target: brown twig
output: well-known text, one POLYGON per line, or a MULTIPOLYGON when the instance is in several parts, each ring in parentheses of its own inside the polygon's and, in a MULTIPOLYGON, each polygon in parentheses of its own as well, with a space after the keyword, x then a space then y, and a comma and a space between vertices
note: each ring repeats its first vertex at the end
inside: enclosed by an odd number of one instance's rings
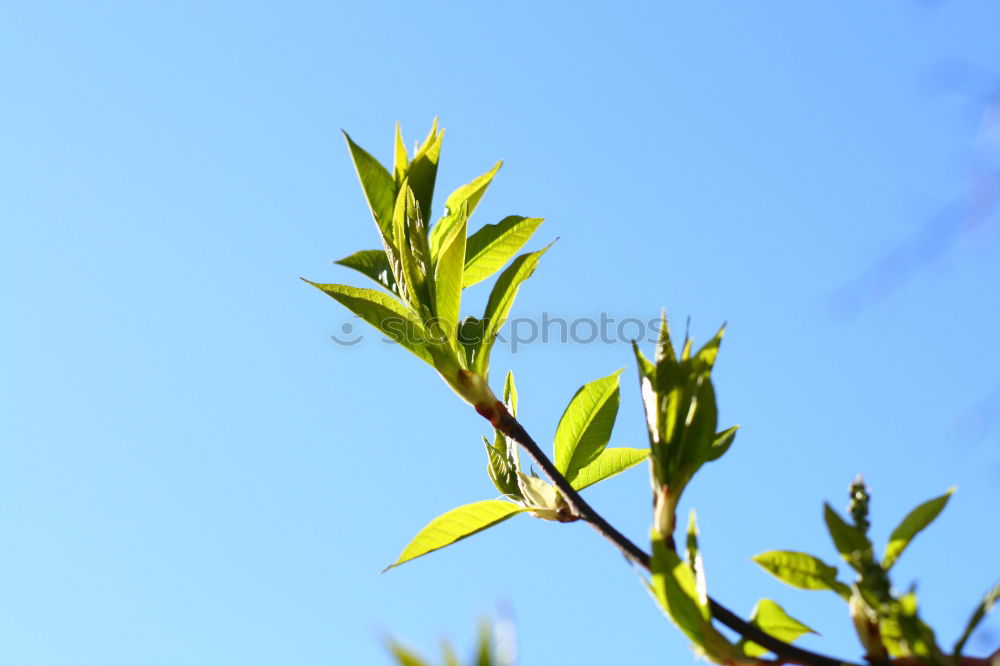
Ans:
MULTIPOLYGON (((497 403, 493 408, 476 409, 502 432, 522 447, 533 461, 542 469, 560 492, 573 511, 622 552, 625 557, 648 571, 652 570, 650 556, 608 522, 581 497, 522 426, 501 404, 497 403)), ((709 605, 713 617, 743 637, 760 645, 778 655, 780 663, 799 664, 805 666, 860 666, 855 663, 833 658, 794 646, 769 635, 744 620, 714 599, 709 598, 709 605)))

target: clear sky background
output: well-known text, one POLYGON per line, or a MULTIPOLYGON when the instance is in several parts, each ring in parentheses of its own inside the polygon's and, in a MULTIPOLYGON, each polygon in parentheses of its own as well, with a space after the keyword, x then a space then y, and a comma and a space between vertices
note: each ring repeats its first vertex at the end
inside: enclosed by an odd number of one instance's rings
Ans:
MULTIPOLYGON (((895 571, 901 585, 916 579, 926 616, 949 647, 978 599, 1000 574, 1000 409, 997 214, 993 199, 1000 173, 1000 7, 991 2, 770 3, 422 2, 5 2, 0 21, 0 266, 4 315, 0 485, 0 661, 11 666, 377 665, 389 663, 380 640, 388 632, 429 653, 443 635, 470 646, 477 618, 509 609, 518 629, 521 664, 688 664, 687 642, 661 615, 621 557, 589 529, 522 518, 380 576, 419 526, 450 507, 497 495, 485 474, 484 425, 424 364, 372 334, 353 348, 338 346, 328 337, 353 319, 338 304, 298 280, 365 282, 330 261, 378 243, 339 130, 387 161, 397 120, 411 142, 425 134, 434 115, 447 127, 437 200, 503 158, 506 164, 473 219, 484 225, 512 213, 546 218, 531 248, 561 237, 520 294, 513 316, 649 318, 665 307, 680 333, 688 316, 698 341, 730 323, 716 373, 722 424, 743 424, 731 454, 703 471, 686 498, 699 511, 710 592, 740 613, 766 595, 824 634, 802 644, 846 657, 860 656, 844 608, 833 594, 786 589, 748 560, 768 548, 802 549, 836 561, 820 519, 823 500, 843 508, 849 479, 861 471, 874 488, 874 535, 882 540, 908 509, 956 484, 959 490, 937 524, 916 540, 895 571)), ((511 367, 519 380, 523 422, 546 445, 567 402, 580 384, 624 367, 621 414, 611 445, 646 443, 633 360, 627 344, 548 343, 494 353, 493 384, 511 367)), ((638 468, 587 492, 596 507, 637 541, 650 525, 647 472, 638 468)), ((980 655, 1000 646, 1000 622, 992 618, 970 643, 980 655)), ((486 291, 471 290, 468 312, 479 313, 486 291)))

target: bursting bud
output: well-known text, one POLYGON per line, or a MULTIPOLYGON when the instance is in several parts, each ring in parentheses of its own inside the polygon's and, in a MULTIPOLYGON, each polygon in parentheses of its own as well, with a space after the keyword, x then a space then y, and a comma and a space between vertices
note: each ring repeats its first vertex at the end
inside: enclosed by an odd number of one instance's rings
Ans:
POLYGON ((889 658, 886 649, 882 642, 879 627, 878 616, 863 599, 856 584, 852 586, 852 591, 849 601, 850 615, 860 642, 865 650, 865 657, 871 661, 880 661, 889 658))
POLYGON ((474 406, 477 412, 496 426, 506 409, 496 397, 490 388, 484 375, 462 368, 449 357, 435 359, 435 367, 439 374, 452 389, 457 394, 465 401, 474 406))

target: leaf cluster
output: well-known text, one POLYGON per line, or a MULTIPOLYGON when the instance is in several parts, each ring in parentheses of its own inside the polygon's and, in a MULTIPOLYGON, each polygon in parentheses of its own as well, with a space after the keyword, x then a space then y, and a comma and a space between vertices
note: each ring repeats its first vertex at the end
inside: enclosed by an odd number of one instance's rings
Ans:
POLYGON ((496 401, 488 385, 489 356, 494 342, 509 313, 521 283, 530 277, 547 248, 515 256, 541 224, 543 219, 509 215, 496 224, 488 224, 469 235, 470 218, 501 166, 501 162, 446 197, 443 216, 432 226, 429 222, 444 130, 438 130, 436 119, 429 133, 410 158, 397 125, 392 172, 345 134, 348 147, 383 248, 362 250, 335 262, 355 270, 376 282, 383 290, 308 282, 337 300, 345 307, 433 367, 464 400, 490 410, 496 401), (482 316, 461 318, 462 290, 494 275, 510 262, 496 280, 482 316))
MULTIPOLYGON (((522 468, 516 443, 498 429, 494 429, 493 443, 483 437, 488 459, 487 474, 503 498, 478 501, 453 509, 431 521, 413 538, 390 568, 444 547, 498 524, 520 513, 528 513, 540 519, 562 522, 574 522, 578 519, 557 488, 531 471, 522 468)), ((633 467, 648 457, 648 450, 623 447, 607 448, 619 407, 619 371, 581 387, 569 402, 557 427, 554 442, 555 464, 575 490, 581 490, 633 467)), ((507 374, 503 395, 506 410, 516 417, 518 409, 518 395, 512 372, 507 374)))

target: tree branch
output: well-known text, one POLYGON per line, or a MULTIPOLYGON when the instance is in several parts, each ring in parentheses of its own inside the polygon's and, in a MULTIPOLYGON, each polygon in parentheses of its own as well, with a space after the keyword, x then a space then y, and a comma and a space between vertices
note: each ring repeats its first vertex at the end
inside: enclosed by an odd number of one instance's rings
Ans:
MULTIPOLYGON (((647 570, 651 570, 649 554, 639 547, 610 524, 581 497, 517 420, 498 403, 494 414, 484 413, 494 426, 522 447, 536 464, 543 470, 564 497, 572 510, 621 551, 625 557, 647 570)), ((709 606, 713 617, 748 640, 758 644, 775 653, 781 662, 799 664, 805 666, 860 666, 854 663, 833 658, 791 645, 769 635, 744 620, 714 599, 709 598, 709 606)))

